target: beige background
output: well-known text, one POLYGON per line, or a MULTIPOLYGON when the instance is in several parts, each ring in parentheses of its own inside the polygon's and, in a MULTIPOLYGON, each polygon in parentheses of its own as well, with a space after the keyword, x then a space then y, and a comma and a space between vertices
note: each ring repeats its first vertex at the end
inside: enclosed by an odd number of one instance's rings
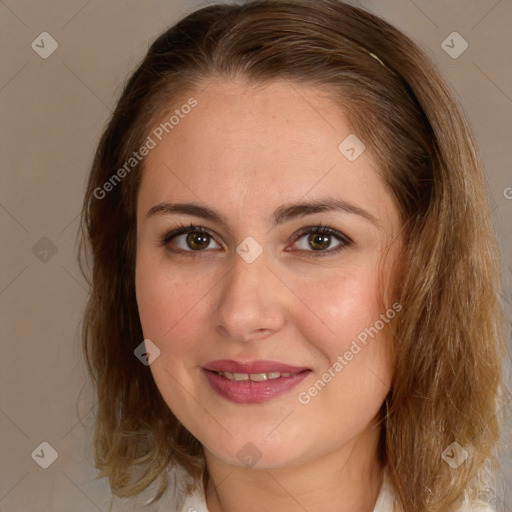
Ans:
MULTIPOLYGON (((109 495, 106 483, 94 479, 95 473, 91 466, 90 439, 94 403, 87 384, 77 330, 87 292, 76 263, 74 244, 85 179, 98 138, 119 93, 122 84, 147 49, 149 43, 169 25, 205 2, 189 0, 104 1, 0 0, 1 51, 0 90, 2 162, 0 206, 0 224, 2 232, 2 256, 0 270, 0 294, 2 333, 0 430, 1 435, 0 512, 23 511, 90 512, 107 510, 109 495), (48 469, 41 469, 30 454, 46 441, 58 452, 58 457, 48 469), (45 60, 30 45, 45 30, 58 42, 58 49, 45 60)), ((360 4, 379 14, 416 39, 436 61, 465 108, 475 130, 486 167, 496 225, 503 248, 506 289, 510 298, 512 259, 512 158, 512 74, 510 68, 512 0, 362 0, 360 4), (470 44, 461 57, 454 59, 443 50, 441 43, 455 30, 470 44)), ((506 481, 497 496, 497 511, 512 511, 512 474, 509 424, 503 459, 508 461, 506 481)), ((136 510, 126 504, 121 510, 136 510)))

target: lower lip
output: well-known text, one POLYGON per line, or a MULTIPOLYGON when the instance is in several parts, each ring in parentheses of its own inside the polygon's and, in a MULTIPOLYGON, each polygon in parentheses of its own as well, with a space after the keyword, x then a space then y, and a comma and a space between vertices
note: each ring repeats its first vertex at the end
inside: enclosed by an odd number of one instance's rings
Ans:
POLYGON ((289 377, 280 377, 276 379, 271 379, 263 381, 241 381, 231 380, 221 376, 215 372, 208 370, 202 369, 207 378, 213 390, 223 397, 235 403, 248 404, 253 404, 262 403, 271 400, 288 392, 310 374, 310 369, 289 377))

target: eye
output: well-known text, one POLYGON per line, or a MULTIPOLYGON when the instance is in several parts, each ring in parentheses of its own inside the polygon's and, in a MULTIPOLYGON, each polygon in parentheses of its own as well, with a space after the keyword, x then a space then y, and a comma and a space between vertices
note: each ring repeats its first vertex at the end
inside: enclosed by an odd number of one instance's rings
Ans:
POLYGON ((342 233, 332 228, 319 225, 321 226, 314 226, 302 229, 301 231, 294 235, 296 242, 299 241, 301 246, 300 250, 310 254, 306 256, 320 256, 320 257, 339 252, 346 247, 352 244, 352 240, 342 233), (334 246, 334 248, 329 249, 333 241, 333 238, 337 240, 338 244, 334 246))
MULTIPOLYGON (((342 233, 332 228, 325 226, 320 225, 304 228, 297 233, 293 235, 295 245, 299 243, 300 246, 299 251, 304 253, 309 257, 320 257, 329 255, 340 251, 346 247, 352 244, 352 240, 342 233), (329 248, 333 241, 333 237, 338 243, 333 248, 329 248)), ((177 253, 188 253, 185 255, 194 257, 199 255, 209 248, 212 241, 217 244, 217 248, 221 248, 210 231, 203 227, 190 224, 189 226, 182 225, 166 234, 161 241, 161 245, 166 247, 171 251, 177 253)))
MULTIPOLYGON (((161 245, 166 246, 173 252, 187 252, 191 253, 198 252, 204 252, 204 249, 207 249, 212 241, 215 241, 213 235, 205 228, 198 226, 196 226, 192 225, 186 226, 182 225, 178 228, 173 230, 166 234, 162 240, 161 245), (172 246, 178 247, 176 249, 172 247, 172 246)), ((191 256, 195 256, 195 254, 191 254, 191 256)))

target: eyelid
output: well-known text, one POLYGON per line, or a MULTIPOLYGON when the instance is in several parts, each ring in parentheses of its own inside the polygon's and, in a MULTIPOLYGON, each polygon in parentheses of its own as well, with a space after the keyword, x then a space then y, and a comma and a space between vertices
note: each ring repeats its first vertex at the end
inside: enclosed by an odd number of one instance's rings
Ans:
POLYGON ((345 248, 352 245, 353 243, 352 239, 343 233, 335 229, 320 223, 314 225, 302 228, 293 235, 294 243, 296 242, 305 235, 315 233, 325 234, 336 238, 340 242, 339 245, 334 248, 323 251, 305 250, 300 250, 298 251, 307 257, 326 257, 338 253, 345 248))
POLYGON ((324 233, 338 238, 342 241, 346 243, 353 243, 353 241, 346 235, 344 233, 337 230, 321 223, 317 223, 317 224, 305 227, 296 232, 293 236, 296 240, 303 236, 304 234, 315 233, 324 233))
MULTIPOLYGON (((222 245, 217 239, 216 235, 210 230, 202 226, 198 226, 191 223, 187 225, 179 223, 178 227, 168 231, 161 240, 160 245, 165 247, 174 239, 180 236, 189 234, 190 233, 204 233, 210 236, 218 245, 222 245)), ((178 253, 187 253, 193 255, 198 255, 208 251, 197 251, 178 249, 174 249, 171 251, 178 253)))

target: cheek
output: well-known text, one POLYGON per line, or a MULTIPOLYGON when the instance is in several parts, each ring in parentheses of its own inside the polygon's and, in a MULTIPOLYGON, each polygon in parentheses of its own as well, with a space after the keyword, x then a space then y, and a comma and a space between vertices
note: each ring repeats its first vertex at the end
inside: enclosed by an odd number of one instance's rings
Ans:
MULTIPOLYGON (((198 286, 197 279, 184 277, 184 272, 177 275, 153 260, 140 255, 136 270, 136 286, 139 315, 145 339, 149 339, 160 348, 160 355, 151 365, 150 369, 156 384, 169 408, 181 419, 185 419, 189 429, 196 430, 195 421, 202 418, 203 411, 197 408, 197 399, 192 398, 198 394, 195 388, 198 376, 197 359, 200 353, 198 345, 192 341, 201 339, 201 326, 205 323, 197 318, 201 313, 201 299, 209 287, 198 286)), ((204 327, 202 333, 204 338, 204 327)))
POLYGON ((137 262, 136 273, 136 286, 138 310, 143 331, 145 337, 153 341, 162 343, 169 339, 177 328, 188 322, 188 317, 195 315, 194 307, 199 301, 205 291, 198 284, 197 279, 193 280, 178 276, 164 267, 141 255, 137 262))
MULTIPOLYGON (((295 315, 294 320, 302 334, 314 348, 318 357, 314 382, 310 381, 298 390, 299 404, 310 404, 306 408, 308 414, 317 415, 327 408, 331 410, 332 421, 348 429, 362 426, 353 418, 359 418, 363 423, 376 413, 389 390, 393 372, 393 365, 390 355, 390 345, 383 329, 382 316, 387 314, 380 306, 380 275, 374 266, 353 268, 348 272, 339 272, 334 280, 318 281, 315 286, 303 284, 301 294, 309 297, 307 304, 309 310, 295 315), (347 410, 352 413, 347 417, 347 410), (337 407, 331 408, 335 402, 337 407)), ((389 317, 385 318, 390 322, 394 321, 389 317)))
POLYGON ((372 268, 353 268, 352 271, 339 272, 323 280, 319 279, 306 283, 297 282, 298 295, 305 298, 303 312, 295 316, 294 320, 301 325, 301 330, 323 350, 328 355, 338 354, 359 334, 374 323, 381 313, 379 305, 378 273, 372 268))
MULTIPOLYGON (((303 280, 294 273, 284 277, 296 296, 280 306, 295 330, 301 333, 302 337, 311 341, 320 351, 329 356, 340 353, 361 331, 373 324, 381 312, 378 308, 378 275, 373 266, 360 265, 339 271, 312 275, 303 280)), ((207 336, 206 330, 216 328, 211 323, 211 311, 222 297, 216 297, 215 285, 220 275, 204 273, 199 279, 197 273, 186 271, 174 272, 143 254, 137 259, 136 278, 137 301, 140 319, 145 338, 149 338, 161 348, 177 354, 189 347, 191 340, 207 336)))
POLYGON ((299 409, 307 420, 316 422, 323 417, 324 428, 333 428, 337 433, 328 441, 318 440, 318 448, 330 449, 331 443, 342 443, 364 429, 378 412, 390 388, 393 372, 393 366, 390 356, 390 346, 386 333, 380 328, 382 311, 379 305, 379 280, 376 271, 350 273, 337 278, 334 285, 312 288, 308 305, 319 318, 309 314, 307 321, 303 315, 296 315, 295 321, 301 323, 299 328, 304 336, 315 349, 319 363, 315 370, 314 379, 310 379, 297 389, 296 396, 299 409))

